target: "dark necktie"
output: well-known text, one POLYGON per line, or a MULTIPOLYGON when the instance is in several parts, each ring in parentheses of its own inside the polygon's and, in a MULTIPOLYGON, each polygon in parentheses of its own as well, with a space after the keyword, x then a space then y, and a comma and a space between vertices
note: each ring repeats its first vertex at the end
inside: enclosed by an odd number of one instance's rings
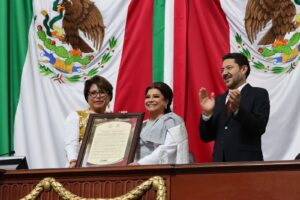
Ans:
POLYGON ((230 104, 228 100, 225 106, 226 115, 229 116, 231 115, 230 104))

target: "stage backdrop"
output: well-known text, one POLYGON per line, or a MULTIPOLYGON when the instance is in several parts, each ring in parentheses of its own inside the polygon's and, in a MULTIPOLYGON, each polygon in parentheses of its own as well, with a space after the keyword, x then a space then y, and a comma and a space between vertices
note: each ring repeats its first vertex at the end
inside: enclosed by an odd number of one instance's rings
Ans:
POLYGON ((85 80, 97 74, 106 77, 114 86, 114 97, 109 108, 115 112, 126 110, 130 112, 144 111, 144 89, 153 81, 163 81, 169 84, 174 90, 173 110, 185 119, 189 136, 190 150, 194 155, 197 162, 207 162, 211 160, 212 144, 205 144, 199 139, 198 124, 201 111, 199 106, 198 89, 203 86, 218 94, 226 90, 220 75, 221 58, 223 54, 232 51, 242 52, 249 58, 252 71, 248 81, 254 86, 264 87, 269 91, 271 102, 271 113, 267 130, 263 137, 263 152, 266 160, 292 159, 300 150, 300 146, 296 144, 299 139, 299 121, 300 113, 296 110, 300 99, 297 90, 299 71, 298 66, 300 34, 298 30, 299 18, 297 1, 280 2, 247 0, 160 0, 146 1, 134 0, 98 1, 54 0, 43 1, 33 0, 9 0, 1 2, 1 44, 1 114, 0 153, 4 154, 14 150, 17 155, 26 155, 31 168, 63 167, 66 161, 63 142, 64 132, 63 127, 65 118, 70 111, 88 108, 83 96, 83 84, 85 80))

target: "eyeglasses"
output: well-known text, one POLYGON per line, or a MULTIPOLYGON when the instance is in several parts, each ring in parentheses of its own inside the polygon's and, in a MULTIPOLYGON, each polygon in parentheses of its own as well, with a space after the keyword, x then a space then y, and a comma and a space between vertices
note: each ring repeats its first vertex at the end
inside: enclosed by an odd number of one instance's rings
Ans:
POLYGON ((96 95, 103 96, 104 96, 108 94, 108 92, 106 90, 102 89, 101 89, 97 91, 92 91, 88 93, 90 97, 95 98, 98 96, 96 95))

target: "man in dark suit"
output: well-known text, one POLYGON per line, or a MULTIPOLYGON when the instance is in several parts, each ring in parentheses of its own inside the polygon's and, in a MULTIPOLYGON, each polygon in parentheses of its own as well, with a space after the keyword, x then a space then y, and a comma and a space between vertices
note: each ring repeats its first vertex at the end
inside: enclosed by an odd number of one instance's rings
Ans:
POLYGON ((263 156, 261 146, 261 136, 265 131, 269 116, 270 110, 269 96, 267 90, 262 88, 254 87, 247 83, 246 80, 250 72, 250 68, 248 60, 243 54, 237 53, 230 53, 223 56, 223 62, 221 71, 223 79, 228 89, 227 92, 215 98, 214 92, 209 95, 205 88, 200 88, 199 95, 200 105, 203 112, 201 118, 199 127, 201 139, 205 142, 215 141, 213 156, 213 162, 238 161, 263 161, 263 156))

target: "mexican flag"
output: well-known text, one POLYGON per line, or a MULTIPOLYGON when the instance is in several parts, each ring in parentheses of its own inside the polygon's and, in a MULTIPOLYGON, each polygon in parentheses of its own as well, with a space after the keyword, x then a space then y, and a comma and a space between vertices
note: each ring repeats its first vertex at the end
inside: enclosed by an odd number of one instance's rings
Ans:
MULTIPOLYGON (((199 136, 198 125, 201 112, 198 97, 198 89, 203 86, 219 95, 226 90, 220 74, 221 59, 222 55, 231 51, 241 52, 248 56, 252 69, 248 82, 254 85, 268 89, 271 100, 271 113, 267 130, 263 137, 263 152, 266 160, 292 159, 300 150, 296 142, 299 136, 298 114, 295 110, 299 97, 296 89, 298 73, 298 29, 293 30, 286 34, 281 45, 259 45, 258 41, 273 25, 269 21, 264 29, 258 31, 256 39, 251 43, 245 29, 245 15, 248 1, 226 0, 160 0, 146 1, 134 0, 98 1, 84 0, 90 11, 77 16, 85 7, 72 0, 50 0, 46 1, 30 0, 19 1, 15 0, 1 1, 1 73, 1 114, 0 153, 5 154, 15 150, 16 155, 25 155, 31 168, 64 167, 66 160, 63 141, 64 133, 63 126, 65 117, 72 111, 84 109, 88 106, 83 96, 83 85, 85 80, 97 74, 106 77, 114 87, 114 97, 109 108, 115 112, 126 110, 130 112, 144 112, 144 90, 152 81, 164 81, 172 87, 174 92, 173 110, 184 118, 188 130, 190 151, 194 156, 196 162, 207 162, 211 161, 212 143, 204 145, 199 136), (103 30, 101 42, 95 40, 93 34, 99 30, 103 30), (79 37, 93 51, 89 51, 84 46, 73 43, 79 37), (103 24, 89 31, 90 24, 103 24), (101 44, 101 48, 97 48, 97 44, 101 44), (83 29, 78 28, 79 24, 83 29)), ((293 3, 297 11, 298 5, 293 3)), ((297 15, 294 18, 296 24, 297 15)))

